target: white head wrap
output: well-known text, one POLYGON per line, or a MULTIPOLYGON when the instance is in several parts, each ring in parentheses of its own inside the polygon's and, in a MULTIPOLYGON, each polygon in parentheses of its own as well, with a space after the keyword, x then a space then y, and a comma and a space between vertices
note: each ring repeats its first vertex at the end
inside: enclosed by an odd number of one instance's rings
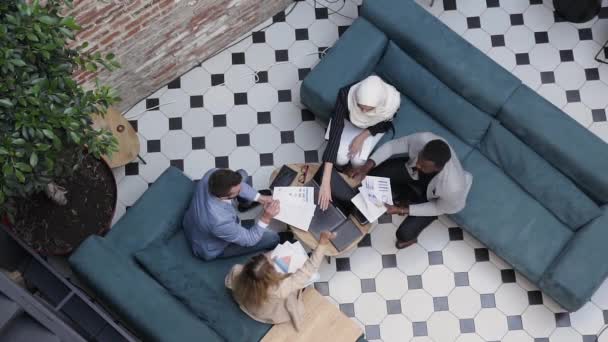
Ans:
POLYGON ((350 114, 350 121, 356 126, 360 128, 367 128, 383 121, 390 121, 400 106, 400 93, 392 86, 386 83, 378 76, 372 75, 351 87, 348 94, 348 107, 350 114), (374 107, 374 109, 364 113, 357 104, 374 107))

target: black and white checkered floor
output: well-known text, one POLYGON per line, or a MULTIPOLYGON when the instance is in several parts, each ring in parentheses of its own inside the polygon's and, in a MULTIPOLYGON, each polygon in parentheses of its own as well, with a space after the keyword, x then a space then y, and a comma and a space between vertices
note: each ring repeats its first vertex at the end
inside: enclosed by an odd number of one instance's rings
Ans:
MULTIPOLYGON (((299 102, 299 88, 302 80, 318 61, 324 50, 332 45, 358 14, 359 0, 307 1, 297 2, 254 30, 253 34, 160 89, 125 114, 139 131, 141 154, 148 164, 135 162, 115 170, 119 194, 118 219, 169 165, 177 166, 195 180, 211 167, 243 168, 252 174, 255 187, 264 188, 273 169, 285 163, 317 161, 323 149, 324 126, 299 102)), ((363 327, 369 340, 398 341, 473 342, 477 341, 536 342, 555 342, 596 341, 596 335, 608 320, 608 282, 604 284, 588 304, 575 313, 567 313, 477 241, 445 218, 437 221, 421 235, 418 244, 398 252, 394 246, 394 234, 400 218, 385 217, 355 251, 322 267, 322 279, 314 286, 363 327)), ((581 25, 563 22, 554 16, 551 1, 531 0, 437 0, 431 9, 427 0, 415 0, 451 28, 595 134, 608 141, 606 110, 608 103, 608 66, 596 62, 593 57, 608 38, 608 8, 603 8, 600 17, 581 25)), ((608 333, 598 340, 608 342, 608 333)))

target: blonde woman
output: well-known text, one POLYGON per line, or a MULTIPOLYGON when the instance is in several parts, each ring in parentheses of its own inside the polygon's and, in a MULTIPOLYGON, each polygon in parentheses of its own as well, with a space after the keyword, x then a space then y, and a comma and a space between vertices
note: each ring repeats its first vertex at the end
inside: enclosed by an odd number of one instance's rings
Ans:
POLYGON ((320 237, 318 246, 304 265, 296 272, 292 274, 281 274, 275 270, 269 253, 256 255, 245 265, 235 265, 226 277, 225 282, 227 288, 231 289, 234 298, 244 312, 257 321, 270 324, 276 324, 291 321, 296 330, 300 329, 304 313, 304 306, 302 300, 301 292, 309 282, 312 276, 317 272, 331 239, 335 238, 336 234, 324 231, 320 237))
POLYGON ((318 203, 321 209, 326 211, 331 201, 331 178, 333 165, 344 166, 350 163, 355 168, 364 164, 375 146, 387 131, 394 130, 392 120, 400 105, 400 93, 392 86, 384 82, 380 77, 373 75, 353 85, 340 88, 328 130, 328 143, 323 155, 323 174, 318 203))

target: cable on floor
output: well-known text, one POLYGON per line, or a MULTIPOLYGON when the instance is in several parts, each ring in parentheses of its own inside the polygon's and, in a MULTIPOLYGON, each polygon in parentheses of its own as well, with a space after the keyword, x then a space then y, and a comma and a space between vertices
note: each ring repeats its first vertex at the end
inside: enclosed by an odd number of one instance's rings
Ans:
MULTIPOLYGON (((319 0, 313 0, 313 8, 320 8, 316 6, 318 4, 323 8, 327 8, 329 14, 336 14, 349 19, 355 20, 355 18, 339 13, 345 6, 347 0, 322 0, 329 4, 334 4, 342 1, 342 5, 339 9, 335 10, 319 2, 319 0)), ((216 56, 233 47, 252 36, 253 31, 240 39, 219 50, 206 59, 206 61, 216 56)), ((157 109, 163 106, 175 103, 177 101, 171 101, 148 108, 133 116, 123 116, 128 120, 137 120, 148 111, 157 109)), ((320 55, 319 59, 325 56, 329 47, 325 47, 322 51, 310 53, 296 57, 292 62, 296 61, 300 58, 315 55, 320 55)), ((259 78, 258 71, 254 71, 251 73, 242 75, 239 79, 247 77, 254 77, 254 84, 259 83, 259 78)), ((198 91, 197 93, 204 94, 213 87, 226 86, 225 81, 224 83, 209 86, 198 91)), ((285 18, 287 18, 295 9, 300 1, 295 1, 285 13, 285 18)), ((288 61, 272 63, 265 71, 272 69, 272 67, 283 64, 292 64, 288 61)), ((264 31, 276 23, 271 21, 271 23, 255 31, 256 32, 264 31)), ((358 4, 352 0, 348 0, 356 5, 358 4)))

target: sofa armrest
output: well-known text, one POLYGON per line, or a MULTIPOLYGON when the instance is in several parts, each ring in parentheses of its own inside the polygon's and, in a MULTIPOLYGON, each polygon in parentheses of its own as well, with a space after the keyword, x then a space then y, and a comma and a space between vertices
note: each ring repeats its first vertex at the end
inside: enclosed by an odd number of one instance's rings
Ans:
POLYGON ((151 242, 157 239, 167 238, 182 226, 183 215, 189 204, 194 190, 194 183, 176 167, 170 167, 154 182, 120 220, 115 224, 107 235, 107 242, 120 252, 129 255, 144 248, 151 242))
POLYGON ((543 275, 539 284, 542 290, 553 298, 566 309, 574 312, 587 302, 608 275, 608 250, 607 246, 608 240, 608 206, 602 207, 603 214, 589 223, 578 231, 543 275))
POLYGON ((141 270, 132 258, 118 252, 104 239, 98 236, 91 236, 81 244, 77 250, 70 256, 69 262, 76 274, 93 290, 96 297, 128 324, 143 341, 223 341, 220 337, 187 309, 184 305, 168 293, 163 287, 141 270))
POLYGON ((304 80, 301 87, 301 101, 317 116, 325 120, 329 120, 334 107, 339 89, 352 83, 359 81, 370 74, 383 54, 387 43, 387 38, 380 30, 363 18, 358 18, 342 36, 304 80))

